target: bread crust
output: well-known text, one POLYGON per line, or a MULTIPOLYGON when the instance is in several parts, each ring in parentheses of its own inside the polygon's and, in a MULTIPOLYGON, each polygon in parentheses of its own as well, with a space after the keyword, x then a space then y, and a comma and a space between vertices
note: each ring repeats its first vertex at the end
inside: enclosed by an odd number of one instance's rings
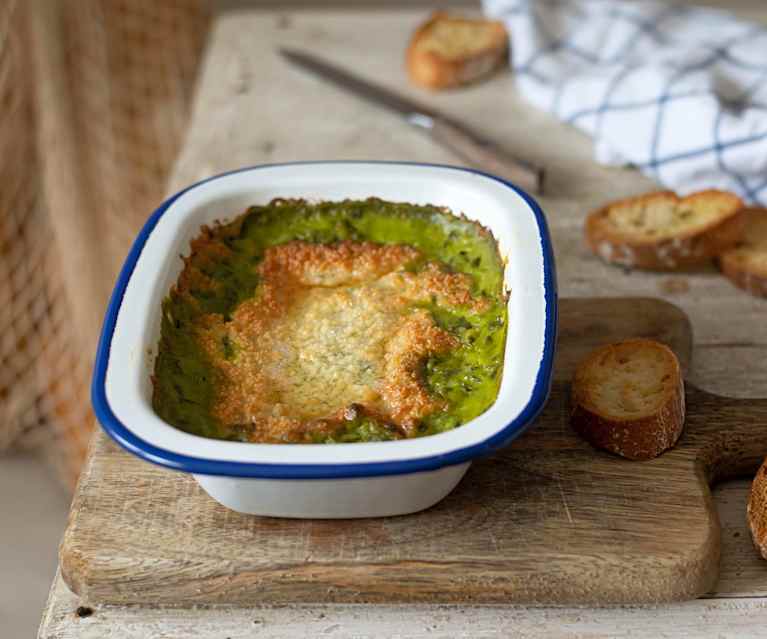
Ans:
POLYGON ((579 371, 590 365, 593 360, 602 356, 605 350, 627 345, 638 345, 666 350, 670 355, 671 369, 669 373, 674 377, 673 390, 665 399, 661 407, 652 415, 634 419, 615 419, 602 414, 585 400, 586 389, 579 386, 578 371, 572 386, 571 401, 571 426, 578 434, 595 447, 604 449, 631 460, 648 460, 656 457, 673 446, 678 440, 683 430, 685 414, 685 399, 684 384, 677 358, 667 346, 653 340, 637 339, 604 346, 594 351, 577 367, 579 371))
POLYGON ((720 260, 720 268, 724 276, 728 278, 734 285, 754 296, 767 298, 767 276, 762 276, 754 272, 742 268, 736 263, 731 260, 724 258, 720 260))
POLYGON ((767 458, 757 472, 752 484, 747 507, 747 518, 753 542, 755 546, 763 558, 767 559, 767 458))
POLYGON ((501 22, 485 20, 468 20, 452 17, 445 12, 437 11, 415 31, 406 52, 406 65, 409 77, 413 83, 431 90, 437 90, 457 87, 471 83, 490 73, 504 63, 508 46, 508 40, 505 28, 501 22), (436 23, 444 20, 457 21, 483 22, 497 31, 493 45, 485 49, 453 59, 446 57, 435 51, 422 50, 420 46, 436 23))
MULTIPOLYGON (((603 221, 611 209, 626 205, 647 202, 660 195, 677 196, 671 191, 660 191, 633 198, 628 198, 610 203, 592 212, 587 218, 585 225, 585 239, 592 252, 607 262, 640 269, 664 271, 684 269, 706 263, 735 245, 742 237, 745 221, 742 202, 733 195, 734 201, 741 204, 730 214, 713 221, 704 227, 681 232, 676 237, 659 240, 628 238, 605 225, 603 221)), ((712 189, 696 193, 683 199, 690 201, 715 195, 720 197, 723 192, 712 189)))
MULTIPOLYGON (((767 268, 751 267, 738 259, 738 248, 731 251, 726 251, 719 257, 718 262, 721 272, 736 286, 755 296, 767 298, 767 268)), ((749 217, 754 215, 767 216, 767 209, 746 209, 744 213, 744 237, 747 237, 749 232, 748 227, 749 217)), ((764 258, 767 259, 767 251, 764 258)))

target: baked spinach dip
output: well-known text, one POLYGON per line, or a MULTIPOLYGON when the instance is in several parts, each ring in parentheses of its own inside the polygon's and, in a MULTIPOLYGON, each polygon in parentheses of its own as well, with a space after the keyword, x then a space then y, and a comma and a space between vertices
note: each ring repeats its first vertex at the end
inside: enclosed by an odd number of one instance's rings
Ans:
POLYGON ((461 426, 487 410, 497 398, 502 372, 507 324, 507 298, 503 283, 503 264, 494 236, 480 225, 440 207, 373 200, 312 203, 295 199, 276 199, 264 206, 254 206, 232 221, 200 229, 178 279, 163 303, 161 333, 153 376, 153 408, 162 419, 183 431, 210 438, 263 443, 329 443, 383 441, 432 435, 461 426))

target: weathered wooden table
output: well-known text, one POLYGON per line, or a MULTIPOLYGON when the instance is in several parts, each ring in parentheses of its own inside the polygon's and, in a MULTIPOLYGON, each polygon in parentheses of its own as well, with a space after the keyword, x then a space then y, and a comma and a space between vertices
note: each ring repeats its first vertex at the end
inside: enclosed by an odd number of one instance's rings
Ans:
MULTIPOLYGON (((689 380, 710 391, 741 397, 767 395, 767 302, 756 300, 733 288, 714 272, 664 275, 627 272, 601 264, 586 251, 580 237, 584 214, 605 200, 641 192, 655 185, 631 170, 604 169, 591 162, 591 143, 576 131, 527 106, 515 96, 512 79, 505 73, 480 86, 444 95, 425 95, 407 85, 401 58, 407 38, 423 10, 354 10, 339 11, 254 11, 227 13, 218 19, 211 38, 189 135, 170 185, 171 191, 205 176, 244 165, 304 159, 393 159, 453 163, 457 160, 389 114, 373 108, 287 66, 274 52, 280 44, 310 49, 464 119, 518 153, 548 167, 550 195, 540 198, 554 237, 562 296, 657 296, 676 303, 690 315, 695 333, 695 356, 689 380)), ((767 564, 753 551, 744 519, 748 481, 723 484, 715 492, 723 529, 721 578, 714 592, 696 601, 668 606, 602 609, 424 605, 402 606, 339 605, 263 607, 205 607, 187 608, 108 606, 84 609, 57 574, 38 636, 48 639, 71 637, 288 637, 330 635, 341 637, 585 637, 762 637, 767 623, 767 564)), ((747 14, 767 21, 767 7, 759 0, 735 3, 747 14)))

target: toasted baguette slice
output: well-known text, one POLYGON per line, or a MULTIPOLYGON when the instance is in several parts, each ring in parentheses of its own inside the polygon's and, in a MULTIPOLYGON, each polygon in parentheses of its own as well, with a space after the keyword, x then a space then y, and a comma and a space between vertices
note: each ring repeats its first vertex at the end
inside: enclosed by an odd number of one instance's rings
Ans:
POLYGON ((655 457, 675 444, 682 432, 685 413, 684 385, 678 360, 669 348, 658 342, 646 339, 633 339, 604 346, 594 351, 581 363, 576 371, 572 387, 571 426, 576 432, 593 445, 633 460, 647 460, 655 457))
POLYGON ((767 559, 767 458, 757 472, 752 484, 747 509, 747 518, 753 541, 763 558, 767 559))
POLYGON ((431 89, 441 89, 468 84, 490 73, 505 61, 508 47, 507 31, 501 22, 453 16, 443 12, 437 12, 416 30, 409 45, 406 56, 407 69, 413 83, 431 89))
POLYGON ((724 191, 706 190, 681 198, 671 191, 656 192, 611 203, 589 215, 585 225, 586 241, 593 252, 606 261, 636 268, 655 270, 673 270, 703 264, 732 247, 740 240, 744 222, 742 201, 735 195, 724 191))
POLYGON ((720 267, 724 275, 728 278, 737 286, 756 296, 767 297, 767 209, 747 209, 744 213, 745 224, 741 242, 734 248, 723 253, 719 259, 720 267))

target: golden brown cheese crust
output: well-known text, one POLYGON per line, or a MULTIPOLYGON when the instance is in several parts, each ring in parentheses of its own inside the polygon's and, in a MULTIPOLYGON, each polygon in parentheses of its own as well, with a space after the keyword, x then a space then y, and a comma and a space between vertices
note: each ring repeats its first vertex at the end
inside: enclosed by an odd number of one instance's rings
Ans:
POLYGON ((328 246, 296 241, 267 249, 258 270, 261 279, 255 296, 239 305, 228 322, 218 315, 208 315, 198 335, 202 346, 222 375, 213 409, 213 415, 225 425, 238 425, 249 440, 264 442, 301 442, 334 429, 345 419, 367 414, 391 426, 396 436, 412 436, 421 419, 444 406, 425 389, 420 370, 425 357, 458 347, 457 339, 434 323, 430 313, 417 304, 434 303, 445 307, 466 306, 483 311, 488 301, 471 296, 470 279, 466 274, 445 272, 431 262, 415 272, 404 268, 421 257, 414 247, 347 241, 328 246))

